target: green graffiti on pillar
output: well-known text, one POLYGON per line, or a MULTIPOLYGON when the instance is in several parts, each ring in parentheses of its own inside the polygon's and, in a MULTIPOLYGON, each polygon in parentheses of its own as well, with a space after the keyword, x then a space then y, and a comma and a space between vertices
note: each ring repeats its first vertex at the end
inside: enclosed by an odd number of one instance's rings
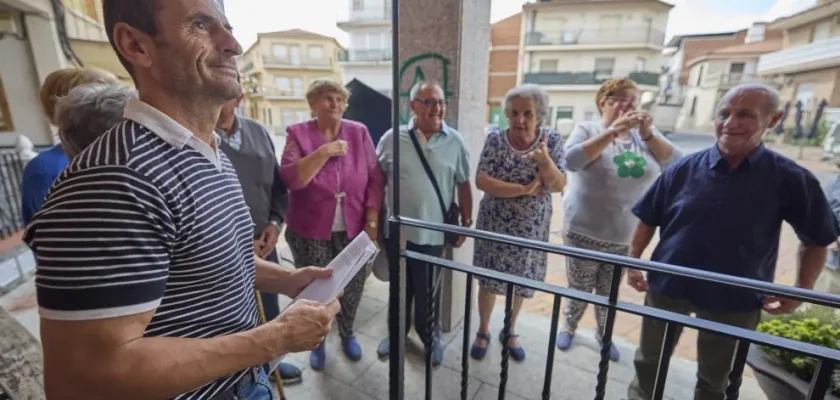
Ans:
POLYGON ((442 76, 439 81, 442 86, 445 95, 448 100, 452 94, 449 85, 449 69, 450 63, 449 59, 438 53, 424 53, 410 58, 402 64, 399 71, 400 85, 399 97, 400 101, 400 119, 402 124, 408 123, 410 116, 410 90, 416 83, 427 79, 428 73, 427 68, 434 65, 442 71, 442 76))

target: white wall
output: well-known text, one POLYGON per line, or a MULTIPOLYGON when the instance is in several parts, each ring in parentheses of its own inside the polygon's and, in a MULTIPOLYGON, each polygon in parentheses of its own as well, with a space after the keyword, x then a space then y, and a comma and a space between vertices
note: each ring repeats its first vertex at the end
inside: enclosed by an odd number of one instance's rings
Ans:
POLYGON ((391 63, 383 63, 376 65, 342 65, 344 84, 346 84, 355 78, 376 90, 390 90, 392 87, 391 63))
POLYGON ((54 143, 52 132, 42 112, 38 97, 38 92, 40 85, 34 62, 29 51, 29 43, 8 36, 0 40, 0 74, 9 104, 14 131, 0 133, 0 146, 9 146, 15 143, 18 134, 25 135, 36 145, 45 145, 54 143))
POLYGON ((362 27, 349 29, 347 30, 350 35, 350 50, 384 49, 391 50, 392 46, 392 37, 390 27, 362 27))

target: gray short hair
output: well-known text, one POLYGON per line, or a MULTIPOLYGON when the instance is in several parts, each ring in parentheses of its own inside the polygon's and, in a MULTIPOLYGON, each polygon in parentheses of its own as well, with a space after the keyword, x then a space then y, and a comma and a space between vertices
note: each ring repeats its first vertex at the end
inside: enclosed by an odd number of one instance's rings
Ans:
POLYGON ((61 146, 70 159, 76 156, 110 128, 122 122, 124 109, 129 99, 137 98, 137 93, 133 88, 119 84, 85 84, 72 89, 66 96, 59 98, 56 107, 56 120, 58 127, 58 134, 61 140, 61 146))
POLYGON ((425 81, 421 80, 414 84, 410 90, 409 95, 409 100, 412 101, 414 100, 419 92, 420 91, 427 86, 435 86, 439 88, 443 92, 445 98, 445 93, 442 87, 435 82, 425 81))
POLYGON ((510 89, 506 94, 503 101, 505 115, 507 116, 510 108, 510 104, 513 99, 523 98, 532 99, 534 102, 538 121, 542 121, 549 113, 549 100, 547 92, 540 86, 535 84, 523 84, 510 89))
POLYGON ((725 101, 739 93, 749 91, 759 91, 764 93, 767 97, 767 109, 771 115, 775 113, 781 109, 781 101, 779 91, 768 85, 761 83, 746 83, 735 86, 724 94, 718 103, 718 109, 723 105, 725 101))

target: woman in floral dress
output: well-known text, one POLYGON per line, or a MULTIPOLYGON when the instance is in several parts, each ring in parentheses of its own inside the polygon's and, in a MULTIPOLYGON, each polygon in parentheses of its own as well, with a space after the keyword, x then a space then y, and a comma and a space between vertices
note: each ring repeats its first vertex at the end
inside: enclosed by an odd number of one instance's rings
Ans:
MULTIPOLYGON (((569 171, 569 186, 564 197, 564 244, 571 246, 620 255, 627 255, 630 237, 637 220, 630 209, 664 169, 683 154, 651 125, 651 116, 644 112, 636 110, 638 90, 634 82, 628 79, 612 79, 604 83, 596 94, 595 102, 601 115, 600 120, 583 122, 575 127, 566 144, 566 158, 569 171)), ((570 288, 603 296, 609 296, 613 275, 613 265, 566 256, 567 265, 566 272, 570 288)), ((557 347, 564 351, 571 346, 577 325, 588 303, 569 299, 565 303, 564 328, 557 338, 557 347)), ((607 311, 602 307, 596 307, 596 321, 598 328, 598 340, 603 335, 607 311)), ((611 344, 610 356, 613 361, 618 361, 620 355, 616 347, 611 344)))
MULTIPOLYGON (((478 165, 476 184, 485 194, 480 204, 477 222, 477 229, 548 242, 552 207, 551 193, 562 191, 566 183, 562 137, 555 131, 540 127, 540 123, 548 114, 548 97, 545 91, 537 85, 526 84, 513 88, 507 93, 504 103, 505 113, 511 125, 508 130, 495 130, 488 135, 478 165)), ((544 280, 547 263, 547 253, 506 244, 477 240, 474 255, 474 265, 540 281, 544 280)), ((471 352, 472 357, 479 360, 484 358, 490 341, 489 323, 497 295, 505 295, 507 287, 505 283, 489 279, 479 279, 480 288, 478 297, 480 324, 471 352)), ((509 347, 511 357, 518 361, 524 360, 525 352, 518 342, 515 332, 516 321, 524 299, 533 297, 534 290, 516 286, 511 321, 511 337, 505 345, 509 347)))

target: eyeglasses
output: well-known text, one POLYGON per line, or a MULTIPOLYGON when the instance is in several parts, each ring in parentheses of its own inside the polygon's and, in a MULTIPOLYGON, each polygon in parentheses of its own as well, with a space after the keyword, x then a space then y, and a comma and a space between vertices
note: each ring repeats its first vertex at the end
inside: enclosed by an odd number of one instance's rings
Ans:
POLYGON ((426 106, 429 107, 436 105, 440 107, 444 107, 446 103, 445 100, 441 99, 427 99, 415 98, 414 101, 417 102, 421 103, 426 106))

